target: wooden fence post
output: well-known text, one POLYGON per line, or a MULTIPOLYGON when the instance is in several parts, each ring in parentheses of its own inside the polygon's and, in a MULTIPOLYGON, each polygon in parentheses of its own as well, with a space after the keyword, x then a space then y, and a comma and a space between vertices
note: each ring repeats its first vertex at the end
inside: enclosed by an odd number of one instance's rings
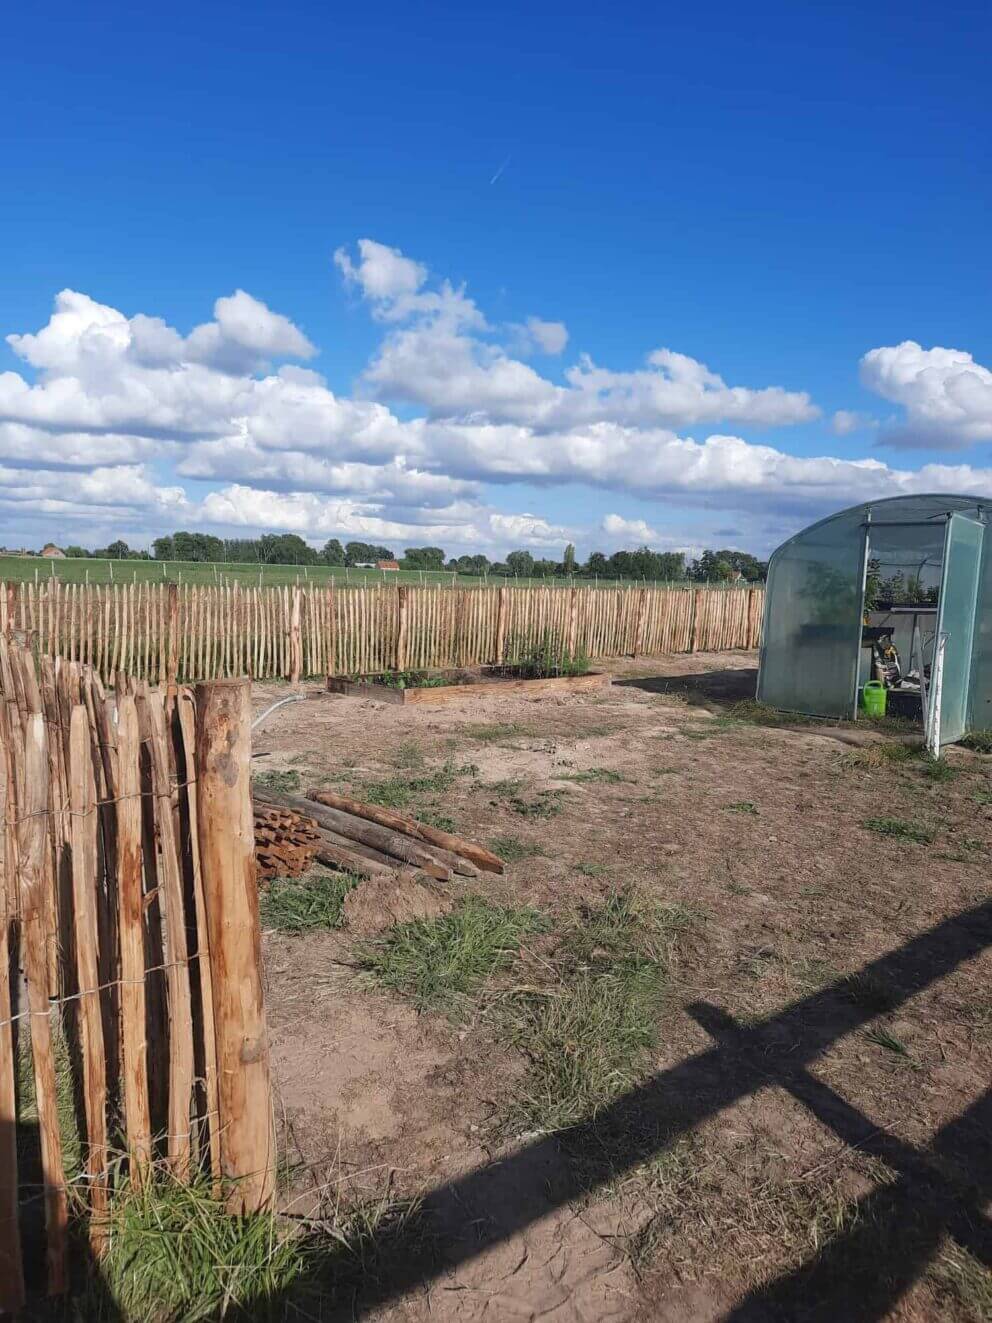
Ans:
POLYGON ((639 601, 634 640, 633 653, 635 657, 643 653, 643 648, 648 598, 648 592, 647 588, 641 588, 639 596, 639 601))
POLYGON ((97 914, 97 830, 96 794, 87 709, 81 704, 73 707, 70 724, 69 801, 71 812, 71 867, 79 998, 86 1138, 85 1165, 89 1183, 91 1215, 89 1236, 91 1246, 98 1252, 106 1238, 105 1216, 108 1202, 107 1165, 107 1075, 99 971, 100 927, 97 914))
POLYGON ((48 1294, 62 1294, 67 1286, 67 1201, 57 1101, 57 1082, 52 1044, 46 945, 48 909, 45 892, 45 859, 48 831, 48 755, 44 716, 37 710, 26 717, 24 745, 24 793, 19 805, 17 840, 21 908, 22 956, 27 983, 36 1102, 38 1112, 46 1220, 48 1294))
POLYGON ((134 696, 126 695, 119 702, 117 732, 119 801, 117 807, 118 917, 121 959, 121 1034, 123 1054, 123 1093, 131 1179, 137 1186, 144 1181, 151 1158, 151 1125, 147 1063, 147 1051, 142 876, 142 830, 139 723, 134 696))
POLYGON ((578 618, 579 590, 574 586, 570 589, 567 640, 567 650, 569 658, 575 658, 576 649, 578 618))
POLYGON ((408 626, 408 597, 409 589, 405 586, 399 586, 397 590, 398 595, 397 610, 397 626, 395 656, 395 668, 398 673, 406 669, 408 626))
POLYGON ((509 589, 505 586, 501 586, 498 590, 498 610, 496 632, 496 641, 494 663, 501 666, 505 660, 506 639, 509 604, 509 589))
POLYGON ((290 620, 289 649, 289 679, 291 683, 298 683, 300 679, 302 655, 301 642, 301 591, 299 585, 294 585, 292 592, 290 620))
POLYGON ((228 1202, 233 1210, 256 1211, 270 1204, 275 1187, 275 1156, 268 1043, 261 977, 259 912, 254 853, 254 827, 249 785, 250 745, 250 687, 244 680, 200 684, 195 687, 196 721, 195 765, 201 867, 207 916, 218 1067, 219 1128, 223 1177, 234 1183, 228 1202))
POLYGON ((177 583, 168 583, 168 588, 167 647, 166 692, 171 701, 175 697, 177 681, 179 649, 179 592, 177 583))
POLYGON ((336 622, 335 591, 333 585, 327 587, 325 591, 326 603, 326 635, 325 640, 326 650, 325 667, 327 675, 332 675, 337 673, 336 654, 337 641, 336 622))
POLYGON ((18 1165, 17 1158, 15 1058, 11 1016, 9 935, 17 908, 15 896, 15 852, 12 836, 8 835, 7 827, 14 817, 13 788, 8 779, 8 742, 10 738, 6 705, 0 697, 0 1310, 15 1315, 24 1306, 25 1296, 18 1205, 18 1165))

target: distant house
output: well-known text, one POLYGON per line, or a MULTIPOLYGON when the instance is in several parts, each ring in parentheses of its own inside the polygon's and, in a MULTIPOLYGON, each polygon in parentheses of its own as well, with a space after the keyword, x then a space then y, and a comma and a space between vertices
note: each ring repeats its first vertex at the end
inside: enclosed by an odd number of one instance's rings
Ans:
POLYGON ((376 568, 382 571, 398 572, 401 569, 399 563, 395 560, 380 560, 376 562, 376 568))
POLYGON ((65 552, 55 544, 49 543, 44 546, 41 552, 41 557, 52 558, 65 558, 65 552))
POLYGON ((373 562, 355 562, 352 568, 361 569, 372 569, 376 567, 373 562))

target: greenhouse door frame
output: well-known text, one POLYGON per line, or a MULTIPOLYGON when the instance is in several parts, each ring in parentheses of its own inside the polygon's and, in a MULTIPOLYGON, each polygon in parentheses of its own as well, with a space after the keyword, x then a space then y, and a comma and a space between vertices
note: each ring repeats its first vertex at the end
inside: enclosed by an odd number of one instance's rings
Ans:
MULTIPOLYGON (((861 617, 863 621, 872 528, 932 528, 942 522, 945 530, 931 681, 927 687, 923 718, 926 748, 933 757, 938 757, 942 745, 955 742, 965 733, 970 683, 971 657, 986 523, 959 512, 948 512, 930 520, 876 521, 873 525, 870 509, 863 525, 861 617), (944 682, 949 673, 955 682, 950 689, 944 682)), ((860 637, 859 652, 854 668, 853 715, 858 716, 858 680, 860 664, 860 637)))
POLYGON ((925 748, 932 757, 938 758, 943 745, 957 742, 967 731, 974 634, 985 530, 984 522, 956 512, 949 516, 946 524, 933 663, 927 710, 925 714, 925 748))

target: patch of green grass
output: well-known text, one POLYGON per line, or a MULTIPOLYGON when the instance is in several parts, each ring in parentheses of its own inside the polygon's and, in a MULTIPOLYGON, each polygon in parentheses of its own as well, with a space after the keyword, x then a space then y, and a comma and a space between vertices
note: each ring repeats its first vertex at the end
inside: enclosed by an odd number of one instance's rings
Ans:
POLYGON ((959 742, 963 747, 975 752, 983 754, 992 754, 992 729, 985 729, 977 731, 969 732, 959 742))
POLYGON ((322 1317, 321 1305, 351 1299, 364 1283, 375 1280, 395 1256, 428 1258, 434 1249, 428 1226, 417 1200, 397 1200, 386 1190, 382 1197, 348 1207, 340 1202, 307 1229, 300 1223, 270 1211, 234 1216, 204 1180, 182 1185, 163 1172, 141 1187, 125 1185, 114 1194, 107 1217, 107 1250, 81 1297, 74 1302, 74 1317, 104 1323, 124 1319, 137 1323, 203 1323, 222 1318, 267 1320, 322 1317))
POLYGON ((665 984, 662 970, 653 959, 627 960, 615 971, 580 970, 559 987, 517 995, 505 1008, 504 1034, 528 1058, 529 1070, 525 1086, 512 1111, 517 1127, 553 1132, 592 1118, 637 1079, 657 1038, 657 1021, 661 1011, 665 984))
POLYGON ((516 738, 533 736, 536 732, 520 723, 506 723, 489 723, 467 724, 459 728, 460 733, 466 738, 483 743, 500 743, 516 738))
POLYGON ((485 784, 483 788, 501 799, 510 799, 518 795, 524 783, 521 778, 509 778, 485 784))
POLYGON ((252 778, 253 784, 261 788, 280 793, 297 793, 301 788, 301 774, 295 770, 272 770, 258 772, 252 778))
POLYGON ((591 768, 583 771, 561 776, 556 779, 577 783, 596 782, 610 784, 618 784, 624 782, 628 779, 614 770, 602 768, 591 768))
POLYGON ((935 839, 935 831, 899 819, 887 817, 873 817, 865 820, 862 825, 867 829, 878 834, 919 844, 929 844, 935 839))
MULTIPOLYGON (((56 1085, 56 1109, 66 1177, 70 1181, 77 1179, 83 1170, 83 1140, 78 1117, 70 1046, 63 1028, 53 1019, 51 1039, 56 1085)), ((34 1178, 35 1168, 40 1180, 41 1160, 37 1103, 29 1022, 23 1022, 17 1045, 17 1078, 18 1114, 17 1147, 21 1178, 30 1183, 34 1178)))
POLYGON ((975 792, 973 796, 974 802, 982 807, 992 806, 992 789, 983 789, 975 792))
POLYGON ((261 892, 259 900, 260 916, 264 926, 297 933, 318 929, 334 929, 341 925, 345 897, 361 882, 361 878, 345 873, 312 870, 306 876, 294 879, 273 879, 267 891, 261 892))
POLYGON ((363 796, 367 802, 394 809, 405 809, 427 796, 440 796, 450 791, 459 777, 477 774, 478 768, 473 764, 456 765, 449 759, 439 768, 420 776, 412 777, 393 777, 377 782, 364 782, 361 787, 363 796))
POLYGON ((594 878, 605 876, 610 871, 605 865, 583 862, 581 862, 575 865, 575 871, 587 877, 594 878))
POLYGON ((909 1058, 909 1051, 905 1043, 883 1026, 874 1026, 866 1031, 864 1036, 870 1042, 894 1054, 905 1058, 909 1058))
POLYGON ((419 920, 394 926, 382 937, 357 947, 358 964, 378 983, 410 999, 420 1012, 442 1012, 456 1019, 463 1017, 488 977, 513 963, 524 937, 545 928, 545 921, 537 911, 526 908, 507 908, 491 905, 478 897, 469 897, 449 914, 430 920, 419 920))
POLYGON ((425 753, 419 742, 413 739, 409 739, 402 742, 394 753, 391 760, 394 766, 409 770, 421 770, 425 765, 425 753))
POLYGON ((929 757, 922 760, 920 767, 921 775, 931 782, 937 784, 945 784, 955 780, 960 774, 959 770, 953 767, 944 760, 934 759, 929 757))
POLYGON ((758 810, 752 801, 736 801, 725 806, 727 811, 744 815, 758 816, 758 810))
POLYGON ((522 816, 541 819, 548 819, 556 816, 562 812, 564 806, 563 801, 564 792, 559 790, 546 790, 538 792, 532 799, 525 799, 520 796, 512 796, 508 801, 508 807, 514 812, 522 816))
POLYGON ((877 741, 859 748, 850 750, 843 755, 842 764, 848 768, 871 770, 909 761, 920 753, 923 744, 916 742, 890 741, 877 741))
POLYGON ((517 1129, 556 1131, 590 1120, 644 1073, 657 1040, 658 1024, 665 998, 671 949, 678 936, 698 921, 698 915, 684 906, 648 906, 632 893, 615 892, 599 905, 584 907, 564 934, 552 965, 558 980, 545 987, 520 989, 500 1001, 496 1010, 497 1030, 525 1055, 530 1067, 517 1099, 510 1109, 509 1124, 517 1129))
POLYGON ((510 863, 519 862, 527 858, 543 856, 545 852, 541 846, 533 843, 524 841, 518 837, 509 835, 495 837, 490 840, 490 848, 505 862, 510 863))
POLYGON ((449 814, 441 813, 429 808, 422 808, 417 810, 417 819, 421 822, 442 831, 455 832, 457 825, 456 821, 449 814))
POLYGON ((836 979, 836 969, 826 960, 820 957, 812 956, 802 956, 792 962, 790 966, 790 972, 798 984, 805 988, 818 989, 826 986, 836 979))

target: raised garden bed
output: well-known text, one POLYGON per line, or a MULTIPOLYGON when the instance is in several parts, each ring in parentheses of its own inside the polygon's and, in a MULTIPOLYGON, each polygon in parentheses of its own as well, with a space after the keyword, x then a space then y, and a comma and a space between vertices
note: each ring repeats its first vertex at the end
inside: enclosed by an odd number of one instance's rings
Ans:
POLYGON ((379 701, 402 704, 441 704, 466 698, 514 694, 528 695, 549 692, 586 692, 609 686, 612 676, 605 672, 591 671, 577 675, 556 675, 529 679, 515 674, 512 667, 483 667, 479 668, 456 668, 395 677, 383 675, 355 679, 343 677, 327 677, 327 691, 345 696, 374 698, 379 701))

